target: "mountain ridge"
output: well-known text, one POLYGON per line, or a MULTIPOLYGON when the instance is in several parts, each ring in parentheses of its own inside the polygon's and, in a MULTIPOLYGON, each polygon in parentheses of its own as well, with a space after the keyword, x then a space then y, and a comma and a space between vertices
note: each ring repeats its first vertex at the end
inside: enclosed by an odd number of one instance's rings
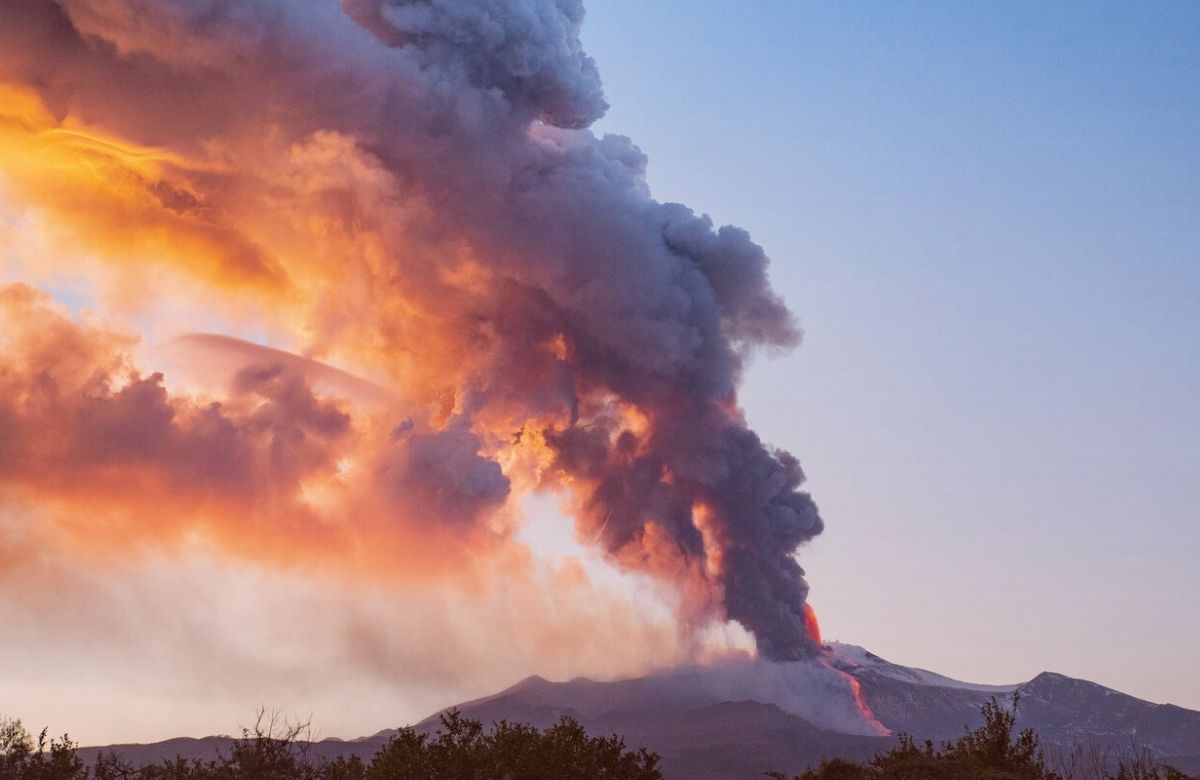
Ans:
MULTIPOLYGON (((417 732, 432 733, 440 727, 440 715, 453 708, 488 725, 501 719, 544 728, 569 715, 595 735, 620 734, 631 747, 645 747, 661 754, 666 778, 709 780, 752 776, 764 770, 797 772, 827 756, 860 761, 895 744, 895 735, 904 731, 919 740, 947 741, 982 723, 981 706, 992 698, 1009 708, 1018 697, 1018 728, 1034 728, 1046 749, 1068 751, 1082 742, 1118 752, 1135 743, 1157 760, 1190 772, 1200 771, 1200 712, 1173 705, 1145 701, 1094 682, 1048 671, 1012 685, 986 685, 960 681, 926 670, 894 664, 857 646, 829 643, 824 658, 781 665, 749 658, 671 669, 640 677, 607 682, 581 677, 559 683, 534 674, 492 694, 437 711, 412 726, 417 732), (879 723, 891 733, 875 731, 879 723)), ((116 752, 137 764, 181 756, 204 760, 230 748, 233 737, 176 738, 152 744, 80 748, 84 760, 93 760, 97 751, 116 752)), ((398 729, 387 729, 353 740, 326 739, 310 744, 315 756, 357 755, 366 760, 398 729)))

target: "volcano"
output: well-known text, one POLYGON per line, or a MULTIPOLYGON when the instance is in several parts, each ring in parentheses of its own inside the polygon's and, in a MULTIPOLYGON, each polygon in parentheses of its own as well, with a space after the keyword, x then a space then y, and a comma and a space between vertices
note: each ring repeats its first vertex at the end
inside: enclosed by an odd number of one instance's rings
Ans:
MULTIPOLYGON (((1157 761, 1191 772, 1200 772, 1200 712, 1142 700, 1092 682, 1046 671, 1025 682, 1006 685, 976 684, 893 663, 852 644, 828 643, 819 659, 783 664, 746 658, 668 670, 634 679, 601 682, 583 677, 557 683, 535 675, 493 695, 455 705, 465 716, 489 723, 502 720, 546 727, 569 715, 595 735, 621 734, 629 746, 643 746, 662 755, 664 775, 671 780, 720 780, 758 776, 764 771, 798 772, 827 756, 862 760, 891 747, 901 731, 919 739, 948 740, 982 724, 981 706, 994 697, 1006 707, 1018 698, 1018 728, 1034 728, 1049 754, 1084 745, 1119 754, 1135 745, 1157 761)), ((80 756, 92 760, 98 751, 115 752, 138 764, 179 756, 206 759, 228 750, 231 738, 209 737, 201 739, 178 739, 147 745, 121 745, 81 749, 80 756)), ((368 760, 397 730, 387 729, 352 741, 328 739, 311 746, 316 756, 357 755, 368 760)), ((433 732, 440 726, 439 712, 414 725, 418 731, 433 732)))

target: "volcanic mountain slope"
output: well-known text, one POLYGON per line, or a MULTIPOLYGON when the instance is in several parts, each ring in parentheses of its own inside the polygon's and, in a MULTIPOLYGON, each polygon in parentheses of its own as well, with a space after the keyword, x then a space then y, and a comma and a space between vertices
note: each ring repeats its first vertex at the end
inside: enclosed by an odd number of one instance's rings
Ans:
MULTIPOLYGON (((662 755, 665 777, 716 780, 757 776, 765 770, 794 768, 798 770, 833 755, 861 760, 890 745, 891 739, 878 733, 845 733, 814 725, 810 720, 781 708, 779 704, 729 696, 722 690, 729 682, 730 669, 691 668, 648 677, 607 683, 581 678, 559 684, 534 676, 494 696, 458 705, 463 714, 489 723, 503 719, 545 727, 566 715, 576 719, 595 735, 621 734, 628 746, 644 746, 662 755)), ((844 702, 822 704, 830 710, 825 717, 859 732, 872 730, 845 721, 844 702)), ((434 730, 439 722, 437 714, 417 725, 418 730, 434 730)))
POLYGON ((1200 713, 1169 704, 1153 704, 1091 682, 1046 672, 1020 687, 1021 698, 1018 725, 1034 727, 1047 743, 1065 745, 1079 742, 1104 744, 1120 750, 1134 743, 1150 751, 1156 759, 1192 773, 1200 773, 1200 713))
MULTIPOLYGON (((464 714, 488 722, 504 719, 546 726, 569 714, 595 733, 625 735, 627 744, 645 746, 663 755, 667 777, 747 777, 768 768, 795 772, 824 756, 863 757, 890 746, 894 739, 872 733, 869 724, 849 722, 837 689, 821 688, 822 676, 811 671, 796 678, 776 670, 791 668, 794 675, 805 665, 748 662, 679 670, 637 679, 606 683, 582 679, 557 684, 534 676, 496 695, 459 705, 464 714)), ((1200 771, 1200 712, 1147 702, 1093 683, 1047 672, 1019 685, 984 685, 958 681, 924 670, 893 664, 857 646, 830 644, 825 662, 854 678, 874 718, 894 734, 906 732, 919 739, 948 740, 982 724, 981 706, 993 697, 1007 707, 1019 695, 1018 728, 1032 727, 1049 750, 1067 750, 1084 743, 1122 753, 1135 744, 1158 760, 1192 772, 1200 771)), ((435 728, 436 716, 419 724, 420 728, 435 728)))
POLYGON ((878 720, 894 733, 904 732, 921 739, 948 740, 959 736, 968 726, 972 728, 982 723, 981 707, 993 697, 1006 703, 1022 685, 985 685, 962 682, 920 669, 893 664, 857 646, 834 643, 828 646, 838 668, 845 670, 859 681, 864 697, 878 720))
MULTIPOLYGON (((778 664, 747 659, 708 666, 676 669, 640 678, 609 682, 579 678, 566 682, 553 682, 534 676, 492 696, 457 705, 462 714, 489 724, 502 719, 546 728, 567 714, 596 735, 621 734, 629 746, 647 748, 662 755, 664 772, 669 779, 717 780, 758 776, 766 769, 795 773, 829 755, 861 760, 894 744, 894 733, 906 732, 920 739, 949 740, 982 723, 980 707, 993 696, 1006 706, 1020 696, 1018 725, 1035 729, 1049 750, 1068 749, 1081 742, 1117 750, 1127 750, 1134 741, 1158 760, 1191 772, 1200 772, 1200 712, 1143 701, 1090 682, 1046 672, 1025 683, 997 686, 964 683, 919 669, 896 665, 852 645, 830 644, 819 661, 778 664)), ((110 747, 138 764, 182 754, 209 758, 232 743, 227 737, 110 747)), ((315 755, 357 755, 368 759, 395 731, 387 730, 353 741, 327 740, 312 746, 315 755)), ((440 726, 437 714, 415 725, 418 731, 432 732, 440 726)), ((80 751, 85 758, 94 757, 96 747, 80 751)))
POLYGON ((978 685, 956 681, 926 671, 892 664, 858 647, 834 644, 829 648, 843 660, 843 666, 858 679, 876 717, 893 731, 909 733, 923 739, 946 740, 960 735, 966 727, 974 728, 982 723, 980 708, 992 695, 1007 707, 1019 696, 1017 728, 1033 728, 1047 749, 1068 750, 1082 743, 1121 754, 1133 748, 1149 751, 1155 759, 1191 772, 1200 772, 1200 713, 1169 704, 1154 704, 1084 680, 1045 671, 1026 683, 1003 686, 978 685))

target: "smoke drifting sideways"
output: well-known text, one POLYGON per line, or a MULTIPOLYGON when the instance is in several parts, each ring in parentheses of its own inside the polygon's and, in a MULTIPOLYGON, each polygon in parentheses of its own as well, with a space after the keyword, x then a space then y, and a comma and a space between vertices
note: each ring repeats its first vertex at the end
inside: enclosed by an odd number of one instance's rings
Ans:
MULTIPOLYGON (((123 389, 97 390, 78 377, 81 409, 113 408, 110 429, 126 418, 141 437, 62 432, 61 442, 86 441, 94 463, 139 462, 159 485, 202 483, 210 493, 250 491, 245 474, 286 490, 289 503, 245 501, 244 511, 261 514, 264 534, 312 500, 299 484, 313 474, 332 481, 337 463, 368 449, 375 498, 425 507, 428 525, 447 524, 463 546, 519 491, 550 490, 569 494, 580 538, 600 545, 616 565, 661 579, 680 594, 680 624, 698 630, 715 620, 736 620, 753 634, 762 657, 797 661, 820 652, 806 624, 807 583, 793 553, 824 527, 797 460, 750 431, 736 401, 744 363, 759 348, 797 345, 800 330, 767 279, 768 257, 744 232, 650 197, 644 156, 628 139, 587 130, 607 109, 596 65, 578 39, 585 12, 579 0, 343 0, 343 4, 275 0, 11 0, 0 33, 0 172, 6 191, 55 230, 79 274, 95 276, 144 307, 195 290, 218 311, 292 337, 287 347, 361 371, 416 412, 387 424, 378 435, 346 406, 336 406, 268 368, 242 376, 239 394, 267 400, 279 415, 268 420, 237 407, 195 407, 167 398, 158 378, 138 378, 123 389), (159 417, 138 416, 139 403, 159 417)), ((10 437, 10 449, 39 459, 39 474, 79 470, 72 448, 29 448, 10 437)), ((11 402, 0 407, 14 437, 37 435, 11 402)), ((46 424, 100 424, 82 411, 46 424)), ((36 392, 34 377, 18 372, 8 386, 36 392)), ((37 306, 23 289, 7 293, 22 306, 37 306)), ((30 278, 47 270, 30 260, 30 278)))

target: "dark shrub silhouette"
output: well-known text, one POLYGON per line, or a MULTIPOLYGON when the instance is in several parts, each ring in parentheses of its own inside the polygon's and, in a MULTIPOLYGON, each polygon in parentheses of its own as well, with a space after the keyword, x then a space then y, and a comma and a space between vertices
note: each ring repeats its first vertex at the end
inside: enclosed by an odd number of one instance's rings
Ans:
MULTIPOLYGON (((35 741, 19 722, 0 718, 0 780, 558 780, 661 780, 658 755, 642 749, 628 751, 621 736, 593 737, 568 716, 546 730, 502 721, 488 728, 453 709, 441 717, 442 728, 432 735, 401 728, 367 763, 356 756, 325 761, 313 759, 307 723, 290 724, 260 712, 254 727, 244 730, 227 755, 208 762, 180 758, 137 768, 115 755, 101 755, 90 768, 76 754, 76 744, 67 736, 49 740, 44 729, 35 741)), ((1029 729, 1016 733, 1016 710, 1007 711, 994 699, 983 707, 984 724, 937 749, 930 740, 920 744, 903 734, 894 748, 862 764, 832 758, 798 776, 795 780, 1192 780, 1186 774, 1154 763, 1147 752, 1134 750, 1123 760, 1110 760, 1106 750, 1088 752, 1084 745, 1049 767, 1036 735, 1029 729)), ((782 773, 764 773, 775 780, 788 780, 782 773)))
POLYGON ((48 730, 44 729, 35 742, 19 720, 0 719, 0 780, 86 780, 88 773, 84 763, 75 754, 76 745, 65 735, 60 739, 47 739, 48 730))
MULTIPOLYGON (((1170 767, 1156 765, 1146 754, 1135 752, 1130 759, 1117 761, 1112 773, 1104 762, 1072 762, 1070 770, 1061 772, 1050 769, 1036 735, 1030 728, 1016 733, 1016 714, 1020 699, 1015 696, 1013 710, 1006 710, 993 698, 982 706, 983 725, 938 748, 930 740, 919 745, 908 735, 900 734, 898 746, 862 764, 838 759, 826 759, 819 767, 805 771, 795 780, 1189 780, 1188 776, 1170 767)), ((767 776, 780 780, 787 780, 782 773, 768 771, 767 776)))
POLYGON ((658 756, 643 749, 627 750, 621 737, 590 737, 578 722, 566 717, 544 731, 529 726, 501 721, 489 729, 453 710, 441 716, 442 729, 432 735, 420 734, 409 728, 400 729, 367 763, 356 757, 319 761, 311 759, 307 724, 287 724, 261 713, 254 728, 245 730, 228 755, 209 762, 180 759, 136 768, 115 755, 101 755, 90 769, 75 754, 75 746, 67 737, 47 743, 44 731, 36 744, 18 721, 0 721, 0 780, 502 780, 548 780, 552 778, 576 778, 580 780, 661 780, 658 756))

